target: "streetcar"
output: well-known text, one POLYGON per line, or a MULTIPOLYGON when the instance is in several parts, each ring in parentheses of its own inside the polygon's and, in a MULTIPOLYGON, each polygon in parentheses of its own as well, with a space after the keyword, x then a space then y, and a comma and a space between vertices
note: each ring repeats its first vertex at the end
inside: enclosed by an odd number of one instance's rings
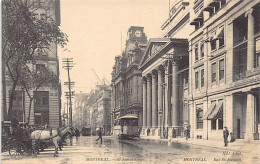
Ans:
POLYGON ((140 136, 138 126, 138 117, 137 117, 133 115, 125 115, 127 116, 123 116, 117 119, 115 122, 113 135, 120 139, 130 139, 135 137, 139 137, 140 136))
POLYGON ((83 126, 81 130, 82 136, 91 136, 91 128, 84 127, 83 126))

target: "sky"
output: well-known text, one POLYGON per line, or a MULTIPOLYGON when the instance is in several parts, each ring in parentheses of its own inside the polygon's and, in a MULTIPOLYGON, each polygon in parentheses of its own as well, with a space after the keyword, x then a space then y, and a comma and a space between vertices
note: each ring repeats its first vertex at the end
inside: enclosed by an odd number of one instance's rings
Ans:
MULTIPOLYGON (((73 58, 74 66, 71 72, 71 81, 75 81, 75 86, 73 89, 78 93, 81 91, 88 94, 98 81, 95 75, 91 70, 92 68, 101 80, 104 76, 111 83, 111 76, 112 68, 114 64, 116 56, 121 54, 121 37, 122 39, 122 49, 124 47, 128 30, 130 26, 142 26, 148 38, 162 37, 161 25, 166 21, 169 9, 169 0, 61 0, 61 30, 68 35, 69 39, 68 45, 66 47, 69 51, 60 48, 58 53, 60 60, 60 76, 62 83, 67 80, 67 72, 62 67, 62 58, 73 58)), ((62 91, 64 92, 68 90, 67 88, 63 86, 62 91)))

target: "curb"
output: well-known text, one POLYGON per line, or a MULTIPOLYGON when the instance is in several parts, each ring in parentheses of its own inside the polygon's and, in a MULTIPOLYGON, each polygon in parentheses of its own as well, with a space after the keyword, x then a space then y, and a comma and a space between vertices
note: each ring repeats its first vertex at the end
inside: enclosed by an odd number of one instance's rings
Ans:
MULTIPOLYGON (((203 145, 201 144, 190 142, 185 142, 176 140, 164 139, 147 138, 140 137, 141 140, 145 140, 158 141, 170 142, 175 143, 179 143, 187 145, 203 146, 211 148, 223 149, 226 150, 235 151, 241 148, 244 145, 238 145, 238 148, 232 148, 232 146, 230 147, 225 147, 213 146, 206 144, 203 145)), ((246 143, 247 142, 243 143, 246 144, 246 143)), ((205 141, 207 141, 206 139, 205 141)), ((241 151, 240 149, 239 151, 241 151)))

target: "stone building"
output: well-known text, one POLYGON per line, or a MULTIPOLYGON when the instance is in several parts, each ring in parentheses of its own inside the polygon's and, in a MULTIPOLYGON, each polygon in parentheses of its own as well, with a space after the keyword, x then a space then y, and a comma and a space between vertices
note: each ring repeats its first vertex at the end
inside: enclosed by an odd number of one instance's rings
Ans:
POLYGON ((190 35, 189 44, 189 66, 190 70, 189 79, 190 97, 189 101, 191 108, 191 137, 196 138, 221 140, 223 137, 223 127, 227 126, 232 135, 235 139, 245 138, 246 139, 259 139, 260 123, 260 100, 259 96, 260 92, 260 34, 260 2, 256 0, 241 1, 243 0, 219 0, 215 1, 211 0, 195 0, 191 12, 191 24, 194 28, 190 35))
MULTIPOLYGON (((48 124, 52 127, 57 127, 62 124, 60 119, 61 113, 61 88, 60 85, 57 89, 53 89, 50 87, 43 87, 38 90, 35 100, 32 104, 30 118, 30 124, 35 125, 43 125, 48 124)), ((36 17, 42 17, 47 16, 54 20, 59 27, 60 23, 60 0, 47 0, 43 1, 35 0, 27 1, 31 7, 30 9, 34 11, 36 17)), ((57 43, 52 43, 45 52, 39 52, 35 54, 35 58, 36 64, 30 66, 30 68, 36 70, 42 67, 46 67, 54 73, 59 77, 59 63, 57 49, 57 43)), ((25 92, 22 88, 18 86, 15 95, 13 99, 13 114, 16 114, 19 121, 22 122, 26 121, 29 116, 29 98, 25 92)), ((11 87, 12 86, 8 85, 11 81, 8 76, 6 79, 6 108, 8 109, 9 99, 11 87)), ((33 96, 33 91, 30 91, 33 96)))
POLYGON ((102 89, 97 96, 96 103, 96 128, 101 127, 103 128, 103 131, 104 135, 110 135, 111 131, 111 91, 110 87, 108 87, 103 89, 102 89))
MULTIPOLYGON (((85 107, 87 106, 89 102, 88 101, 89 94, 80 92, 80 93, 75 94, 74 101, 73 106, 74 104, 73 112, 72 110, 73 114, 73 126, 79 128, 84 127, 82 126, 86 126, 87 121, 85 119, 88 113, 86 112, 84 111, 86 111, 85 107)), ((67 107, 69 107, 68 105, 67 107)))
POLYGON ((138 68, 138 65, 142 57, 147 42, 147 38, 144 32, 144 28, 136 26, 131 26, 128 31, 128 35, 125 48, 121 56, 115 56, 115 64, 113 68, 112 75, 112 95, 111 99, 112 119, 112 127, 118 118, 127 114, 137 115, 139 119, 138 127, 142 127, 142 101, 141 72, 138 68))
POLYGON ((156 138, 170 138, 184 135, 183 134, 183 126, 190 122, 187 98, 188 98, 188 73, 189 69, 188 66, 189 62, 188 53, 188 33, 185 31, 189 30, 189 2, 182 1, 178 1, 171 6, 170 15, 162 26, 161 28, 163 32, 163 38, 151 38, 148 43, 139 67, 142 72, 143 84, 143 130, 141 135, 148 136, 152 136, 156 138))
POLYGON ((102 127, 105 135, 109 135, 111 131, 111 87, 108 85, 103 84, 105 85, 96 85, 95 89, 92 89, 90 93, 88 94, 76 94, 75 97, 75 106, 73 119, 74 123, 74 125, 80 128, 82 127, 91 128, 92 134, 95 134, 97 128, 102 127))

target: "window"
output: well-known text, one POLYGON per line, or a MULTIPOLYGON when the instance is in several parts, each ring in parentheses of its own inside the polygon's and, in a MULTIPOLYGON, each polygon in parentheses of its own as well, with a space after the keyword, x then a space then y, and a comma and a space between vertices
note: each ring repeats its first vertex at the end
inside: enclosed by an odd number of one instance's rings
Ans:
POLYGON ((223 80, 224 78, 224 59, 223 59, 219 61, 219 81, 223 80))
POLYGON ((201 54, 201 58, 205 57, 204 56, 204 44, 205 43, 201 42, 200 49, 201 54))
POLYGON ((201 87, 204 87, 204 69, 202 69, 201 72, 201 87))
POLYGON ((224 29, 223 26, 218 36, 219 40, 219 47, 221 47, 225 44, 224 41, 224 29))
POLYGON ((196 111, 196 115, 197 129, 203 129, 203 121, 202 116, 203 118, 203 112, 202 105, 197 105, 196 111))
POLYGON ((197 90, 198 86, 198 72, 195 72, 195 87, 197 90))
POLYGON ((216 49, 216 41, 218 40, 214 39, 213 40, 212 39, 210 43, 211 45, 211 51, 217 50, 216 49))
MULTIPOLYGON (((223 118, 219 118, 218 121, 218 129, 223 129, 223 118)), ((223 116, 223 111, 222 114, 223 116)))
POLYGON ((213 63, 211 66, 211 77, 212 83, 216 82, 216 63, 213 63))
POLYGON ((218 3, 216 3, 215 8, 215 12, 217 12, 219 10, 220 6, 220 4, 218 3))
POLYGON ((39 91, 34 94, 36 94, 35 99, 35 105, 36 107, 41 106, 41 107, 44 106, 48 106, 49 104, 49 92, 43 91, 39 91))
POLYGON ((196 44, 195 47, 194 51, 195 53, 195 61, 199 60, 198 59, 198 44, 196 44))
POLYGON ((226 0, 221 0, 221 7, 222 7, 226 4, 226 0))
MULTIPOLYGON (((212 130, 216 130, 219 129, 217 130, 223 129, 223 105, 221 105, 220 107, 219 105, 219 109, 214 109, 217 110, 219 110, 217 114, 214 119, 211 120, 211 128, 212 130)), ((219 100, 218 101, 218 106, 217 104, 216 108, 218 108, 219 103, 220 104, 221 103, 223 104, 223 100, 221 99, 219 100)), ((212 101, 212 103, 214 103, 217 101, 212 101)))
POLYGON ((211 120, 211 128, 212 130, 216 130, 216 125, 217 121, 218 120, 215 119, 211 120))

